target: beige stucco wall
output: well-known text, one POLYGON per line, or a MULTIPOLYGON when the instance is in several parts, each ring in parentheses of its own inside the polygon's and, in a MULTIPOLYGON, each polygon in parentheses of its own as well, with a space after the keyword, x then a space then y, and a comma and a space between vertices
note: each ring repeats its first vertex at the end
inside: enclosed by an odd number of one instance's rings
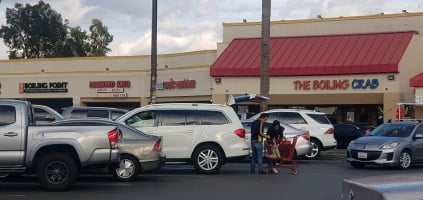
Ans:
MULTIPOLYGON (((144 105, 149 102, 148 98, 150 94, 150 76, 151 60, 150 56, 130 56, 128 57, 103 57, 85 58, 41 59, 17 60, 6 60, 0 61, 0 75, 1 89, 0 98, 75 98, 88 102, 99 101, 108 102, 119 101, 123 102, 128 101, 137 101, 144 105), (124 88, 124 92, 128 94, 126 98, 104 98, 92 88, 89 88, 89 81, 130 81, 132 85, 128 88, 124 88), (41 83, 43 82, 68 82, 67 86, 68 92, 64 93, 19 93, 19 83, 41 83)), ((166 90, 158 90, 156 94, 159 99, 163 97, 173 97, 174 101, 180 98, 193 98, 211 100, 211 79, 209 75, 209 68, 216 58, 216 50, 206 50, 200 51, 172 54, 158 55, 157 64, 158 62, 157 83, 172 80, 176 81, 191 80, 195 80, 196 84, 195 88, 190 88, 166 90)))

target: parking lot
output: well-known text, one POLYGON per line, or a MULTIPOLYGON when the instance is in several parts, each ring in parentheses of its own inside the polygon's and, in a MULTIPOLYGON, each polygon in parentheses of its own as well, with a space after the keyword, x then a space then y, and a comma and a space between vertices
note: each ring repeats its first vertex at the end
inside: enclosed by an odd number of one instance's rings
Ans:
POLYGON ((141 175, 133 182, 113 182, 111 175, 82 175, 70 192, 56 193, 41 191, 34 176, 26 176, 7 181, 2 179, 0 183, 0 200, 19 200, 56 199, 69 200, 76 199, 80 200, 87 199, 202 199, 255 199, 259 198, 272 199, 340 199, 342 180, 348 178, 389 174, 412 173, 421 172, 423 168, 418 166, 405 171, 383 167, 368 167, 364 169, 353 169, 343 158, 344 150, 326 151, 319 160, 298 160, 298 175, 291 175, 287 169, 280 169, 280 174, 249 175, 249 162, 228 164, 223 166, 219 174, 213 175, 203 175, 197 174, 192 166, 186 165, 169 165, 157 172, 141 175))

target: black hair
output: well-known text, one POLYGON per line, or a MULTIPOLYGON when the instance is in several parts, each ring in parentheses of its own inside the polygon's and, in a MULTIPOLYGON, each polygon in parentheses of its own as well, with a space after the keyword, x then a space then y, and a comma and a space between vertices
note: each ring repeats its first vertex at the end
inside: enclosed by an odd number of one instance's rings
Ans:
POLYGON ((259 118, 261 119, 263 118, 267 118, 270 116, 266 113, 261 113, 259 118))

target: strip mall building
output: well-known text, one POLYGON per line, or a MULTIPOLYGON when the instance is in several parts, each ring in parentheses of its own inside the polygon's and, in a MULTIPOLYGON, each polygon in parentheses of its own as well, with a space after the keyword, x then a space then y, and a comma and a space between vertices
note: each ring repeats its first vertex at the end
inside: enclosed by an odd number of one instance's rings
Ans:
MULTIPOLYGON (((404 117, 423 118, 423 77, 423 37, 423 13, 402 13, 366 16, 272 21, 271 26, 270 59, 270 92, 269 109, 278 108, 306 108, 326 112, 338 121, 368 122, 374 125, 386 120, 396 118, 399 104, 404 112, 404 117)), ((57 109, 71 105, 105 106, 128 108, 143 106, 150 102, 150 56, 130 56, 124 57, 67 58, 57 59, 7 60, 0 61, 0 98, 27 99, 34 103, 47 105, 57 109)), ((158 55, 157 102, 180 102, 225 103, 230 95, 240 95, 260 92, 260 79, 261 23, 257 22, 223 23, 223 40, 217 44, 217 50, 210 50, 158 55)), ((246 103, 234 106, 238 113, 255 113, 259 111, 259 104, 246 103)))

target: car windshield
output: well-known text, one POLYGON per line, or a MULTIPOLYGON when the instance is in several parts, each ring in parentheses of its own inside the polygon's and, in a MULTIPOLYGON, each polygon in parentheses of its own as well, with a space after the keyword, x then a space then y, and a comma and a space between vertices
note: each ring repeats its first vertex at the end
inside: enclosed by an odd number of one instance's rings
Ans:
POLYGON ((413 129, 415 126, 415 124, 400 124, 402 123, 394 124, 387 123, 379 126, 371 132, 370 132, 369 136, 376 136, 395 137, 408 137, 411 133, 413 129))

